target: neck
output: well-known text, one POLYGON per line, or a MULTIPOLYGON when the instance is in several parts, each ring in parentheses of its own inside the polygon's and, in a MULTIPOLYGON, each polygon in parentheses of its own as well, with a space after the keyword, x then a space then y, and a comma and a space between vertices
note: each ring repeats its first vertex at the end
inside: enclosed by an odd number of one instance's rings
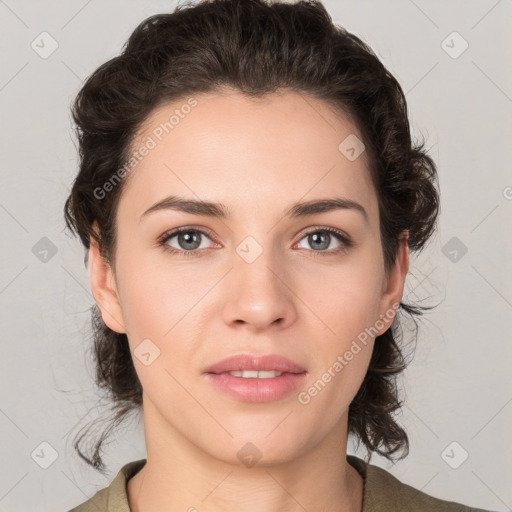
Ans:
POLYGON ((163 510, 181 510, 189 512, 221 511, 226 512, 243 510, 249 512, 265 510, 267 512, 317 510, 328 512, 358 512, 362 511, 363 481, 361 475, 346 461, 347 425, 346 418, 336 431, 316 444, 313 448, 291 459, 272 464, 247 467, 242 464, 232 464, 215 458, 192 443, 178 431, 170 428, 168 424, 148 417, 156 411, 145 402, 144 409, 147 461, 144 467, 128 481, 127 488, 128 499, 131 512, 155 512, 163 510))

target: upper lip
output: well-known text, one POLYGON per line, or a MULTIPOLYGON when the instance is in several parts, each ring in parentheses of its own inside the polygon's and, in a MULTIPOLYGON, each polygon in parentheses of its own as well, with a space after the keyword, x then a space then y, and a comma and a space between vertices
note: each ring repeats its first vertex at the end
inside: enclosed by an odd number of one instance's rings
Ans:
POLYGON ((299 365, 287 358, 276 354, 257 355, 245 354, 240 354, 228 357, 217 362, 206 369, 204 373, 212 373, 219 374, 224 372, 249 370, 264 371, 269 371, 274 370, 283 373, 304 373, 307 371, 299 365))

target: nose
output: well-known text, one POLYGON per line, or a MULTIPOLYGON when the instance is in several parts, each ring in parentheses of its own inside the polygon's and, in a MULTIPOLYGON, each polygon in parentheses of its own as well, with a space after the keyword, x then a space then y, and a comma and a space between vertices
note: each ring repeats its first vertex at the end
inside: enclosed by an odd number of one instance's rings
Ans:
POLYGON ((228 279, 223 310, 224 322, 232 327, 243 326, 255 332, 278 326, 284 328, 292 324, 295 320, 297 313, 295 303, 297 299, 293 292, 293 284, 286 275, 281 265, 277 264, 275 259, 264 251, 254 262, 248 263, 236 254, 233 268, 229 274, 228 279))

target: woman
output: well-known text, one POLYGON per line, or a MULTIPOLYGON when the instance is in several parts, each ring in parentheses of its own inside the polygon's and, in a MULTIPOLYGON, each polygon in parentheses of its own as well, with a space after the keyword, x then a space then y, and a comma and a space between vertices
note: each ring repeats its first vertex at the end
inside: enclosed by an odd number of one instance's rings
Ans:
MULTIPOLYGON (((147 19, 132 33, 121 55, 99 67, 81 89, 73 109, 80 146, 80 170, 65 206, 66 222, 87 248, 91 285, 96 303, 94 321, 98 384, 110 392, 117 410, 111 429, 131 410, 143 410, 147 458, 126 464, 111 484, 73 511, 150 512, 166 510, 211 511, 293 511, 478 510, 431 497, 406 485, 368 461, 374 451, 391 460, 408 455, 408 437, 393 415, 401 406, 395 377, 406 367, 399 343, 397 309, 419 315, 422 309, 401 302, 411 251, 420 251, 434 231, 439 209, 436 166, 421 146, 412 145, 403 90, 366 44, 333 23, 321 3, 269 4, 261 0, 213 0, 147 19), (367 461, 346 454, 349 431, 368 449, 367 461)), ((99 453, 103 437, 92 455, 78 454, 99 471, 104 467, 99 453)))

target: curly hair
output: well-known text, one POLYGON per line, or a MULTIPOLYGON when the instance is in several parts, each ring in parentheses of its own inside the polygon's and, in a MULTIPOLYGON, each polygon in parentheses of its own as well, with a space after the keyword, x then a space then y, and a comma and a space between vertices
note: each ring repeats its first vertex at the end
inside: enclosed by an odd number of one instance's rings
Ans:
MULTIPOLYGON (((283 89, 308 94, 349 115, 360 130, 369 158, 370 173, 378 198, 381 240, 386 271, 391 268, 397 255, 401 234, 407 229, 409 250, 419 252, 433 234, 439 213, 439 192, 436 166, 421 144, 412 142, 405 96, 400 85, 365 42, 333 22, 325 7, 317 0, 300 1, 294 4, 261 0, 205 0, 175 7, 174 12, 154 15, 141 22, 131 35, 119 55, 102 65, 89 76, 76 97, 72 110, 79 146, 79 170, 64 208, 66 227, 79 236, 86 250, 86 263, 91 236, 97 241, 102 257, 113 266, 116 240, 115 212, 126 178, 105 195, 97 193, 130 158, 131 143, 144 122, 158 105, 198 93, 219 91, 222 86, 235 88, 248 96, 259 97, 283 89), (98 234, 92 227, 96 221, 99 229, 98 234)), ((349 407, 348 429, 359 443, 365 444, 369 459, 374 451, 392 461, 407 456, 409 449, 408 435, 394 418, 402 406, 396 377, 408 366, 397 334, 402 322, 398 313, 391 327, 376 339, 366 376, 349 407)), ((109 433, 131 411, 141 410, 142 388, 134 367, 126 334, 111 331, 103 321, 96 306, 91 308, 97 386, 107 391, 114 414, 110 425, 96 441, 93 452, 87 456, 79 447, 85 434, 75 437, 74 448, 85 461, 99 471, 105 471, 99 450, 109 433)), ((429 307, 400 303, 398 312, 405 311, 413 318, 429 307)))

